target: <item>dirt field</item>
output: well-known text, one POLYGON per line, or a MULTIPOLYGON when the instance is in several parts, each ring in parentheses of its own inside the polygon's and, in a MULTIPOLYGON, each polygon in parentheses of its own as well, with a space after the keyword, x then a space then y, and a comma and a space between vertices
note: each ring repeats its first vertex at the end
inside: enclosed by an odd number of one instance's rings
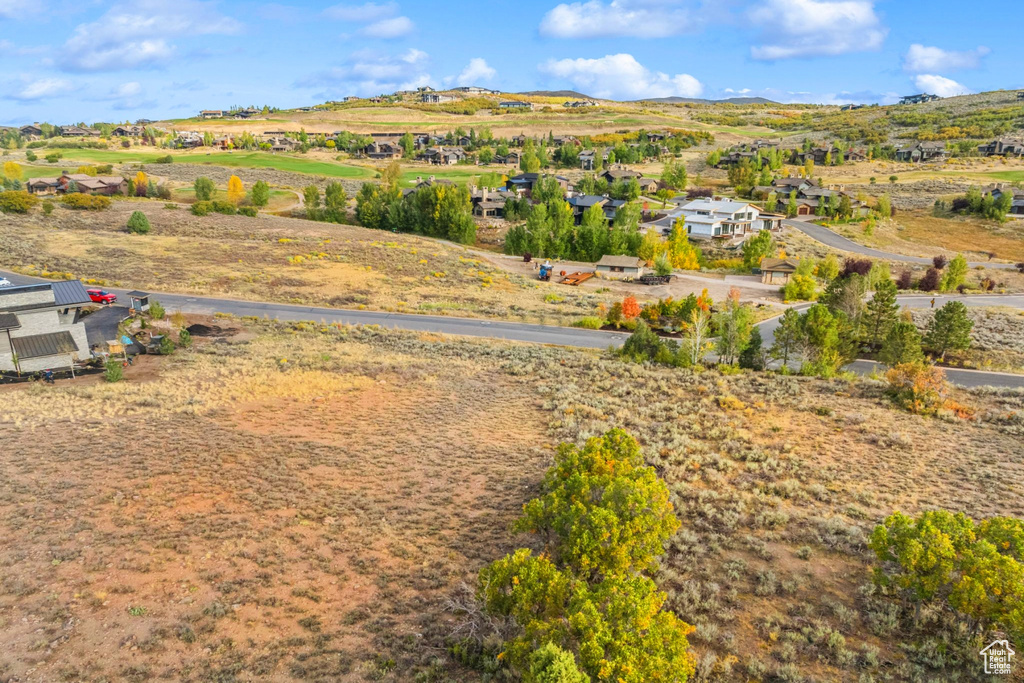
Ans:
POLYGON ((554 444, 624 427, 636 435, 668 484, 683 523, 658 576, 672 608, 693 624, 701 671, 726 681, 788 674, 836 681, 866 673, 902 680, 941 672, 900 648, 887 607, 860 590, 868 581, 864 534, 894 508, 910 513, 938 506, 975 514, 1024 514, 1019 451, 1024 403, 1019 395, 960 396, 980 411, 977 422, 947 422, 894 412, 871 384, 646 368, 581 352, 299 324, 221 332, 153 367, 129 369, 125 383, 17 387, 3 393, 0 516, 0 677, 21 681, 344 681, 481 680, 449 658, 444 644, 453 616, 444 612, 445 598, 484 564, 521 542, 506 531, 522 502, 533 496, 554 444))

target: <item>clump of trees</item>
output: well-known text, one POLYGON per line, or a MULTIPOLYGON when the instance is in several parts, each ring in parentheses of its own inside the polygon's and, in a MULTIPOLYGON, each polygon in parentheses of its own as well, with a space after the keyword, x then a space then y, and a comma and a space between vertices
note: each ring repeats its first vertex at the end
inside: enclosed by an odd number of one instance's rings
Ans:
POLYGON ((307 186, 303 193, 306 212, 306 217, 311 220, 343 224, 348 221, 347 206, 348 197, 341 183, 335 181, 328 184, 325 188, 322 205, 319 190, 316 186, 307 186))
POLYGON ((885 592, 913 606, 915 626, 919 625, 923 609, 933 607, 951 611, 959 625, 974 638, 991 629, 1001 629, 1012 642, 1020 642, 1024 635, 1024 520, 1008 517, 995 517, 976 522, 965 514, 936 510, 912 517, 896 511, 874 529, 869 544, 879 561, 874 571, 874 584, 885 592))
POLYGON ((637 441, 622 430, 613 430, 580 446, 562 444, 544 481, 541 496, 527 503, 515 530, 537 535, 546 547, 541 555, 522 548, 481 570, 476 595, 488 615, 513 620, 515 627, 507 636, 501 662, 525 680, 569 682, 596 681, 684 683, 695 673, 695 660, 686 637, 693 629, 664 608, 666 596, 658 590, 651 576, 668 539, 679 528, 665 484, 644 461, 637 441))
POLYGON ((1012 192, 1004 192, 996 199, 991 192, 983 194, 979 187, 973 185, 964 196, 955 198, 951 201, 941 200, 936 201, 933 208, 933 215, 940 216, 946 216, 954 214, 963 215, 971 215, 1001 222, 1005 222, 1012 208, 1013 196, 1012 192))
MULTIPOLYGON (((382 173, 381 183, 364 183, 356 198, 356 217, 362 225, 369 228, 419 234, 445 239, 465 244, 474 244, 476 237, 476 226, 472 218, 470 194, 466 187, 442 184, 423 185, 404 197, 398 183, 401 167, 394 161, 382 173)), ((307 199, 307 213, 311 204, 307 199)))

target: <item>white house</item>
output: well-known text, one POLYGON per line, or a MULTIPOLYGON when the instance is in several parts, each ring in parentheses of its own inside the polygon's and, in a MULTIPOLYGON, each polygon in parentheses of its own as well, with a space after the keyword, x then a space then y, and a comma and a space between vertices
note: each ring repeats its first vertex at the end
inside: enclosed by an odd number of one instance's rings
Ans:
POLYGON ((720 199, 702 198, 690 202, 681 207, 681 212, 688 235, 695 238, 710 238, 729 239, 757 232, 763 229, 772 229, 760 220, 760 210, 752 204, 720 199))

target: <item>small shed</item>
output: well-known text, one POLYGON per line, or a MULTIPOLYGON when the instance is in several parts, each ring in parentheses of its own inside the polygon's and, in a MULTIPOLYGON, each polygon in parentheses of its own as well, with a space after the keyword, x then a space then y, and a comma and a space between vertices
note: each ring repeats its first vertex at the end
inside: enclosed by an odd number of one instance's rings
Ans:
POLYGON ((760 269, 762 277, 762 282, 766 284, 788 284, 791 275, 795 273, 799 265, 799 260, 793 259, 764 258, 760 265, 760 269))
POLYGON ((127 293, 130 307, 133 313, 148 312, 150 307, 149 294, 141 291, 132 291, 127 293))
POLYGON ((634 256, 618 255, 604 255, 596 265, 596 272, 614 276, 619 275, 629 277, 638 277, 644 274, 646 262, 644 260, 634 256))

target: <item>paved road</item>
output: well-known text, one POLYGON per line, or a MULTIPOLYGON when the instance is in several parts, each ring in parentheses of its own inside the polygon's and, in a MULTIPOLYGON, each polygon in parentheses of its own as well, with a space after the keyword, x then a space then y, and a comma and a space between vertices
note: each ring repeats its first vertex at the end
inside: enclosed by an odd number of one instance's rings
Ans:
MULTIPOLYGON (((836 249, 875 258, 900 262, 929 265, 933 262, 931 258, 916 257, 896 254, 863 246, 827 228, 816 224, 795 220, 785 220, 784 225, 799 230, 815 240, 836 249)), ((971 268, 981 266, 996 269, 1014 269, 1016 265, 1010 264, 985 261, 986 262, 969 262, 971 268)))
MULTIPOLYGON (((595 349, 621 345, 629 334, 530 324, 422 315, 336 309, 161 293, 153 294, 167 310, 198 314, 228 313, 238 316, 270 317, 282 320, 307 320, 379 326, 398 329, 595 349)), ((1024 375, 1016 375, 948 369, 947 375, 951 381, 966 386, 1024 387, 1024 375)), ((963 300, 967 305, 978 306, 1004 305, 1024 308, 1024 296, 981 296, 977 297, 936 297, 936 307, 952 299, 963 300)), ((776 318, 759 324, 765 344, 770 345, 780 320, 776 318)), ((899 297, 900 304, 912 307, 929 307, 930 297, 899 297)), ((864 375, 879 367, 870 361, 857 361, 848 367, 864 375)), ((29 284, 45 280, 0 271, 15 284, 29 284)), ((108 289, 123 298, 127 290, 108 289)))

